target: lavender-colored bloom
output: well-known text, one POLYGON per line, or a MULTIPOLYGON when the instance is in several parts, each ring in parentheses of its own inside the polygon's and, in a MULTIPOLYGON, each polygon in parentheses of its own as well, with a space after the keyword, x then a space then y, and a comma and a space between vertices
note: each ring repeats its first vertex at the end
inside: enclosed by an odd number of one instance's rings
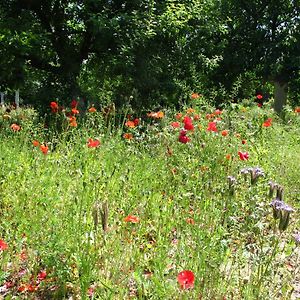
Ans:
POLYGON ((252 168, 247 167, 249 168, 244 168, 240 170, 240 172, 243 176, 244 175, 245 182, 247 180, 247 176, 252 170, 252 168))
POLYGON ((288 205, 286 204, 285 204, 280 207, 281 213, 279 225, 279 229, 282 231, 286 230, 288 226, 290 217, 290 213, 294 211, 294 209, 288 205))
POLYGON ((234 185, 235 185, 237 181, 235 177, 233 176, 228 176, 227 179, 228 179, 229 187, 229 194, 232 196, 234 193, 234 185))
POLYGON ((228 176, 227 178, 229 182, 229 184, 230 186, 236 184, 237 181, 235 177, 233 176, 228 176))
POLYGON ((277 198, 275 198, 270 204, 270 205, 273 209, 273 215, 274 219, 278 219, 281 218, 281 209, 285 204, 284 202, 277 198))
POLYGON ((278 185, 278 184, 272 181, 269 181, 269 198, 272 198, 275 190, 277 189, 278 185))
POLYGON ((300 233, 298 233, 294 235, 294 239, 296 244, 299 245, 300 243, 300 233))
POLYGON ((256 183, 258 178, 260 177, 264 177, 264 175, 265 175, 263 170, 258 167, 254 167, 256 168, 252 168, 250 175, 251 173, 251 184, 255 184, 256 183))
POLYGON ((252 170, 252 168, 248 167, 249 168, 244 168, 240 170, 240 173, 244 175, 249 174, 252 170))
POLYGON ((283 187, 278 185, 276 189, 277 189, 276 199, 277 198, 281 200, 283 200, 283 187))

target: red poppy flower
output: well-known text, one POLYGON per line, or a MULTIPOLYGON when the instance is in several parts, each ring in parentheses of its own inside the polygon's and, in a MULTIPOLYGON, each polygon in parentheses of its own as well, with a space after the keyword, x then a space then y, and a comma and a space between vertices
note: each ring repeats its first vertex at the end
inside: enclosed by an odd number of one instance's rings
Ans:
POLYGON ((187 114, 191 114, 195 113, 195 109, 191 108, 188 108, 187 110, 187 114))
POLYGON ((129 215, 123 219, 125 220, 123 221, 130 223, 139 223, 140 220, 139 217, 131 215, 129 215))
POLYGON ((197 99, 201 96, 197 93, 192 93, 191 98, 193 99, 197 99))
POLYGON ((179 120, 182 118, 182 113, 177 113, 175 116, 176 119, 179 120))
POLYGON ((57 113, 59 108, 58 104, 56 103, 58 102, 53 101, 50 103, 50 107, 53 113, 57 113))
POLYGON ((37 276, 37 280, 40 281, 44 280, 47 276, 47 272, 44 270, 43 270, 39 272, 37 276))
POLYGON ((184 120, 184 129, 189 130, 194 130, 194 125, 192 123, 192 119, 189 117, 185 117, 184 120))
POLYGON ((249 153, 247 152, 243 152, 239 151, 238 154, 241 160, 248 160, 249 158, 249 153))
POLYGON ((15 132, 22 130, 20 129, 22 128, 18 125, 14 123, 9 127, 15 132))
POLYGON ((179 284, 182 289, 189 289, 194 287, 195 276, 193 272, 189 270, 184 270, 179 273, 177 277, 177 280, 179 284))
POLYGON ((29 284, 26 286, 26 290, 29 292, 34 292, 38 290, 38 286, 37 285, 29 284))
POLYGON ((193 116, 193 118, 196 122, 197 121, 200 119, 200 115, 196 114, 193 116))
POLYGON ((179 138, 179 142, 186 144, 186 143, 190 142, 190 138, 186 136, 187 132, 186 130, 181 130, 180 133, 179 138))
POLYGON ((230 160, 231 158, 231 154, 226 154, 225 158, 227 159, 225 160, 230 160))
POLYGON ((259 94, 255 97, 259 100, 260 100, 264 97, 260 94, 259 94))
POLYGON ((124 139, 128 139, 129 140, 133 139, 133 135, 130 133, 124 133, 123 136, 124 139))
POLYGON ((77 123, 76 118, 75 116, 71 116, 69 119, 69 123, 70 121, 69 125, 72 127, 77 127, 77 123))
POLYGON ((164 116, 164 112, 160 111, 156 112, 151 112, 147 114, 147 116, 152 118, 155 119, 162 119, 164 116))
POLYGON ((20 258, 22 262, 23 261, 27 260, 27 255, 26 250, 23 249, 20 254, 20 258))
POLYGON ((180 127, 180 123, 178 122, 172 122, 171 125, 173 128, 179 128, 180 127))
POLYGON ((137 126, 139 125, 140 121, 138 118, 135 118, 133 121, 134 125, 137 126))
POLYGON ((75 109, 77 108, 72 108, 71 112, 72 112, 73 115, 79 114, 79 110, 75 109))
POLYGON ((49 149, 47 145, 40 145, 40 149, 45 156, 47 154, 49 149))
POLYGON ((221 133, 222 136, 227 136, 228 135, 228 131, 227 130, 223 130, 221 133))
POLYGON ((71 102, 71 105, 70 105, 72 109, 77 108, 78 102, 78 100, 77 102, 74 98, 71 102))
POLYGON ((216 126, 216 122, 209 122, 208 124, 207 131, 210 131, 217 132, 218 130, 216 126))
POLYGON ((19 286, 17 290, 19 291, 17 292, 22 292, 27 290, 26 286, 23 284, 20 286, 19 286))
POLYGON ((38 287, 38 286, 30 284, 23 284, 19 286, 17 290, 19 291, 17 292, 24 292, 28 291, 29 292, 33 292, 37 291, 38 287))
POLYGON ((186 221, 188 224, 195 225, 195 222, 193 218, 187 218, 186 221))
POLYGON ((33 140, 35 141, 32 141, 33 146, 36 147, 40 146, 40 144, 37 140, 33 140))
POLYGON ((222 114, 222 111, 218 109, 216 109, 214 113, 214 115, 218 115, 222 114))
POLYGON ((125 126, 130 128, 134 128, 136 126, 134 122, 129 120, 125 122, 125 126))
POLYGON ((264 127, 270 127, 272 124, 272 118, 268 118, 262 125, 264 127))
POLYGON ((0 251, 6 250, 8 247, 7 243, 5 241, 1 239, 0 240, 0 251))
POLYGON ((93 106, 91 107, 87 110, 91 113, 93 113, 97 111, 95 107, 93 106))
POLYGON ((296 113, 300 113, 300 107, 296 107, 294 111, 296 113))
POLYGON ((245 140, 243 140, 241 141, 243 145, 247 143, 247 141, 245 140))
POLYGON ((7 283, 6 281, 2 287, 4 287, 6 290, 9 289, 14 286, 14 282, 10 281, 7 281, 7 283))
POLYGON ((90 138, 89 137, 87 146, 90 148, 95 148, 99 146, 100 146, 100 141, 96 139, 94 140, 90 138))
POLYGON ((90 286, 92 287, 89 287, 87 293, 89 297, 93 297, 95 291, 95 287, 94 286, 90 286))
POLYGON ((194 126, 192 122, 187 122, 185 123, 184 124, 184 129, 187 130, 194 130, 194 126))
POLYGON ((257 105, 258 107, 262 107, 263 104, 262 103, 258 103, 257 105))

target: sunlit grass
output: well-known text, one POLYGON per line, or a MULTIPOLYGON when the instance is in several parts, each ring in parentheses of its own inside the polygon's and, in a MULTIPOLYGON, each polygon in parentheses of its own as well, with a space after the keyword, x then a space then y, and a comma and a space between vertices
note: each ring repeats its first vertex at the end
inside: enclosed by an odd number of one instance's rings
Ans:
POLYGON ((139 124, 133 128, 125 125, 126 115, 117 117, 94 112, 78 120, 78 127, 68 126, 68 120, 54 115, 46 128, 35 118, 26 119, 26 110, 23 118, 1 119, 2 137, 0 143, 1 168, 0 172, 1 238, 9 248, 0 252, 2 270, 0 274, 2 293, 7 297, 68 299, 71 295, 80 299, 89 298, 88 293, 93 294, 94 299, 199 299, 290 299, 293 290, 297 255, 293 235, 299 228, 297 213, 293 213, 287 230, 280 233, 271 213, 268 182, 272 180, 284 187, 284 201, 296 210, 299 206, 299 134, 299 116, 291 111, 284 123, 268 108, 234 106, 225 108, 221 115, 206 116, 215 112, 213 108, 201 109, 195 106, 195 111, 183 109, 182 114, 201 115, 193 120, 194 130, 186 132, 191 141, 185 144, 178 141, 180 128, 173 128, 170 124, 175 121, 184 124, 175 118, 176 111, 165 111, 163 118, 151 119, 151 115, 139 115, 139 124), (183 270, 192 270, 196 278, 194 288, 182 291, 177 282, 177 274, 183 270), (246 167, 260 167, 264 172, 255 185, 251 185, 249 176, 245 179, 240 170, 246 167), (50 151, 46 155, 31 143, 34 139, 48 146, 50 151), (37 285, 34 279, 43 269, 48 276, 37 285), (207 131, 208 123, 217 119, 217 132, 207 131), (100 145, 93 148, 87 146, 89 138, 100 140, 100 145), (238 151, 249 153, 249 160, 241 161, 238 151), (9 126, 16 121, 22 130, 14 132, 9 126), (236 182, 230 191, 228 176, 235 176, 236 182), (274 119, 270 127, 261 126, 268 117, 274 119), (137 223, 125 222, 128 216, 138 217, 137 223), (134 139, 128 140, 123 138, 123 133, 131 133, 134 139), (59 132, 55 131, 59 121, 63 122, 59 132), (107 205, 107 220, 102 216, 107 205), (4 288, 7 282, 12 282, 12 287, 4 288), (227 130, 229 134, 222 136, 221 130, 227 130), (35 290, 28 288, 29 284, 37 286, 35 290))

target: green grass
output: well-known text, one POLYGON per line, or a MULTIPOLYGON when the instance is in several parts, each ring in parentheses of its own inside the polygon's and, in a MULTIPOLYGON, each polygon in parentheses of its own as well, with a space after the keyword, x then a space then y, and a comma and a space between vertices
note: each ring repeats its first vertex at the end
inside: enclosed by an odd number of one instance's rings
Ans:
POLYGON ((291 299, 295 285, 297 251, 293 236, 299 229, 298 212, 299 206, 300 168, 299 133, 300 115, 287 111, 283 122, 267 107, 260 109, 251 105, 245 109, 240 105, 225 108, 217 125, 219 133, 206 131, 208 121, 205 116, 215 109, 194 107, 201 119, 193 122, 196 128, 189 134, 191 142, 184 144, 178 142, 179 130, 171 127, 171 122, 176 121, 174 111, 166 111, 164 119, 152 120, 145 115, 139 116, 142 122, 135 128, 125 128, 123 117, 106 119, 101 113, 90 113, 78 120, 78 128, 69 128, 67 118, 52 116, 53 122, 45 129, 33 110, 12 111, 10 120, 0 114, 0 163, 0 238, 8 244, 8 248, 0 253, 1 268, 0 287, 10 280, 14 286, 0 292, 8 299, 67 299, 73 296, 75 300, 88 298, 87 290, 93 287, 93 299, 291 299), (284 201, 294 208, 288 229, 280 233, 273 218, 268 195, 268 180, 273 180, 284 187, 284 201), (194 289, 181 290, 177 282, 177 274, 183 270, 192 270, 196 277, 194 289), (252 186, 248 175, 246 182, 240 171, 244 167, 261 167, 265 174, 252 186), (46 270, 47 276, 34 291, 18 291, 20 286, 33 285, 40 270, 46 270), (104 203, 108 208, 107 230, 103 232, 101 221, 101 209, 104 203), (31 144, 34 139, 49 145, 49 153, 45 155, 31 144), (87 148, 87 138, 98 138, 101 142, 100 148, 87 148), (233 196, 229 190, 227 176, 234 176, 237 180, 233 196), (138 216, 140 221, 134 224, 125 222, 124 218, 129 215, 138 216), (238 151, 249 152, 249 161, 240 161, 238 151), (18 132, 13 132, 9 127, 15 121, 23 128, 18 132), (270 116, 273 120, 272 127, 262 127, 262 123, 270 116), (124 132, 131 132, 135 137, 129 141, 121 137, 124 132), (219 134, 224 128, 230 132, 226 137, 219 134), (58 123, 62 124, 59 134, 55 129, 58 123), (22 250, 26 258, 19 257, 22 250), (27 271, 21 277, 20 270, 27 271))

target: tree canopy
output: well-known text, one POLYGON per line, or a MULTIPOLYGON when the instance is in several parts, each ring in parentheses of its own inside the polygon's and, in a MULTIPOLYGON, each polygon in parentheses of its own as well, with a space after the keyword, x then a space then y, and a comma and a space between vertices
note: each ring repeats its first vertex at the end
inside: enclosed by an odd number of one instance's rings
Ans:
POLYGON ((100 98, 99 90, 108 89, 114 101, 124 102, 135 92, 142 103, 146 104, 158 98, 163 102, 175 102, 184 97, 193 90, 207 90, 211 87, 221 85, 229 91, 237 78, 249 71, 265 80, 284 84, 299 77, 300 61, 300 5, 298 0, 260 1, 213 0, 197 1, 174 0, 162 1, 137 0, 129 1, 99 0, 74 1, 46 0, 9 0, 0 2, 0 40, 2 45, 0 55, 0 89, 25 87, 38 97, 47 101, 52 97, 70 98, 89 94, 93 97, 100 98))

